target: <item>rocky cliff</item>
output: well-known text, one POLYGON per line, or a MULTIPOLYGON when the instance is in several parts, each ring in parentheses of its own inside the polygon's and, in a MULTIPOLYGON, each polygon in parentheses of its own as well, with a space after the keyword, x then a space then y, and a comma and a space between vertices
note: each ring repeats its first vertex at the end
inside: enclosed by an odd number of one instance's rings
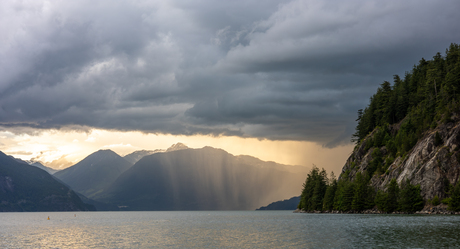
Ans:
MULTIPOLYGON (((446 191, 448 190, 450 184, 454 185, 459 181, 460 169, 460 117, 453 117, 450 121, 444 124, 439 124, 435 129, 431 129, 425 132, 412 149, 406 155, 397 155, 393 162, 389 165, 387 170, 383 173, 376 172, 372 177, 370 183, 376 190, 385 190, 391 179, 395 178, 400 186, 407 178, 413 186, 419 184, 421 188, 421 195, 426 200, 432 199, 436 195, 441 199, 447 197, 446 191)), ((375 158, 373 156, 374 146, 369 146, 378 130, 375 130, 364 139, 354 150, 343 167, 341 177, 347 177, 353 181, 357 172, 366 172, 375 158)), ((389 153, 386 146, 378 147, 383 158, 389 157, 389 153)), ((399 128, 397 124, 390 127, 390 129, 394 134, 399 128)))
POLYGON ((451 44, 444 56, 438 53, 430 60, 423 59, 402 77, 393 75, 394 84, 385 80, 371 97, 367 107, 358 110, 357 125, 351 139, 357 145, 343 167, 339 181, 331 183, 318 169, 308 174, 298 207, 306 211, 333 210, 344 212, 360 212, 377 207, 379 211, 388 213, 397 212, 415 213, 430 204, 436 206, 442 203, 447 204, 451 211, 460 212, 460 187, 458 183, 460 171, 460 134, 460 44, 451 44))

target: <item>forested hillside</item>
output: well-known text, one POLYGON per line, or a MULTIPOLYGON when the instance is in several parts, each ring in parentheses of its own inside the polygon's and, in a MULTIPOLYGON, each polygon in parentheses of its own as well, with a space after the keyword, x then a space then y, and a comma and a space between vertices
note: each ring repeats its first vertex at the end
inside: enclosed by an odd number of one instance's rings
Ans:
POLYGON ((460 77, 460 48, 458 44, 451 44, 444 57, 439 52, 429 61, 422 58, 418 65, 414 65, 413 69, 405 74, 404 79, 397 75, 393 75, 394 81, 393 85, 386 81, 382 83, 375 94, 371 97, 369 106, 358 111, 358 124, 352 140, 358 144, 375 129, 376 133, 373 139, 373 143, 369 143, 368 147, 377 147, 386 146, 392 157, 405 154, 415 145, 418 140, 427 130, 436 128, 440 123, 446 123, 452 121, 451 116, 459 111, 460 77))
POLYGON ((402 77, 393 75, 393 85, 386 81, 382 83, 366 108, 359 110, 356 131, 352 138, 356 145, 352 154, 345 164, 338 180, 333 177, 328 178, 326 172, 315 168, 307 175, 298 208, 309 211, 318 210, 359 211, 376 208, 384 212, 400 211, 405 212, 415 212, 427 205, 447 204, 452 211, 460 211, 460 184, 457 184, 460 173, 460 97, 460 45, 451 43, 444 56, 438 53, 430 60, 423 59, 402 77))

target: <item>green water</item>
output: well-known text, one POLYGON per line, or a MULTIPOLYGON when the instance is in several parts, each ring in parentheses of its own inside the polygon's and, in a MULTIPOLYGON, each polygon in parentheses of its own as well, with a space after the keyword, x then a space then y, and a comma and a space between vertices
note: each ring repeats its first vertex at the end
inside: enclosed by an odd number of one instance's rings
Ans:
POLYGON ((193 211, 189 212, 82 212, 78 213, 68 212, 34 213, 0 213, 0 248, 456 248, 460 247, 460 216, 384 215, 318 214, 296 214, 289 211, 214 211, 204 212, 193 211))

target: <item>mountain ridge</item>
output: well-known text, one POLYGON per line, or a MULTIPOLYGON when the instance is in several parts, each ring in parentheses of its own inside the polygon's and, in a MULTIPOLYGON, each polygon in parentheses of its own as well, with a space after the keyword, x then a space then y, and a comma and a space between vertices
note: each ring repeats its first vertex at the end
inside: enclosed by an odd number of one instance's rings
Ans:
POLYGON ((103 190, 108 185, 116 179, 119 175, 133 165, 111 150, 100 150, 91 154, 76 164, 54 174, 54 176, 68 185, 74 190, 84 195, 89 198, 96 193, 103 190))
POLYGON ((137 162, 145 156, 152 155, 150 154, 165 152, 169 152, 177 150, 188 149, 189 147, 182 143, 177 143, 170 146, 170 147, 165 150, 165 149, 145 150, 138 150, 124 156, 123 158, 134 165, 137 162))
POLYGON ((48 173, 43 170, 18 161, 0 151, 0 211, 6 212, 41 211, 83 211, 96 210, 91 206, 83 203, 76 193, 57 181, 48 173))
POLYGON ((200 149, 185 149, 168 152, 157 153, 144 157, 117 179, 104 191, 95 196, 95 200, 115 204, 119 206, 127 206, 127 210, 253 210, 263 204, 298 194, 298 189, 301 185, 303 176, 280 170, 267 169, 263 170, 254 166, 242 164, 231 154, 223 150, 207 146, 200 149))
POLYGON ((261 208, 256 209, 256 211, 271 210, 295 210, 300 200, 300 196, 296 196, 289 199, 287 199, 270 203, 269 205, 260 207, 261 208))
POLYGON ((52 175, 57 172, 60 171, 46 166, 42 163, 38 161, 31 161, 27 163, 30 164, 28 165, 34 166, 46 171, 47 172, 52 175))

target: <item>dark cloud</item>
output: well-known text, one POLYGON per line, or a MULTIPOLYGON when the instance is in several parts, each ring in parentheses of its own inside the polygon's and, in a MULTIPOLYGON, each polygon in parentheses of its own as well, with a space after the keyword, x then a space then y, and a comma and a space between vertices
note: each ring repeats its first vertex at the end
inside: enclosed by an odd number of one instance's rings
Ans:
POLYGON ((108 1, 86 1, 68 2, 56 1, 0 2, 0 31, 2 35, 0 46, 0 125, 7 127, 28 127, 36 129, 86 127, 188 135, 200 134, 227 135, 268 139, 313 141, 328 147, 348 142, 354 129, 357 110, 364 107, 379 84, 386 80, 391 81, 394 74, 402 75, 423 57, 429 59, 437 52, 442 52, 453 42, 460 42, 460 18, 457 12, 460 8, 459 1, 295 1, 217 1, 173 1, 156 2, 108 1))

